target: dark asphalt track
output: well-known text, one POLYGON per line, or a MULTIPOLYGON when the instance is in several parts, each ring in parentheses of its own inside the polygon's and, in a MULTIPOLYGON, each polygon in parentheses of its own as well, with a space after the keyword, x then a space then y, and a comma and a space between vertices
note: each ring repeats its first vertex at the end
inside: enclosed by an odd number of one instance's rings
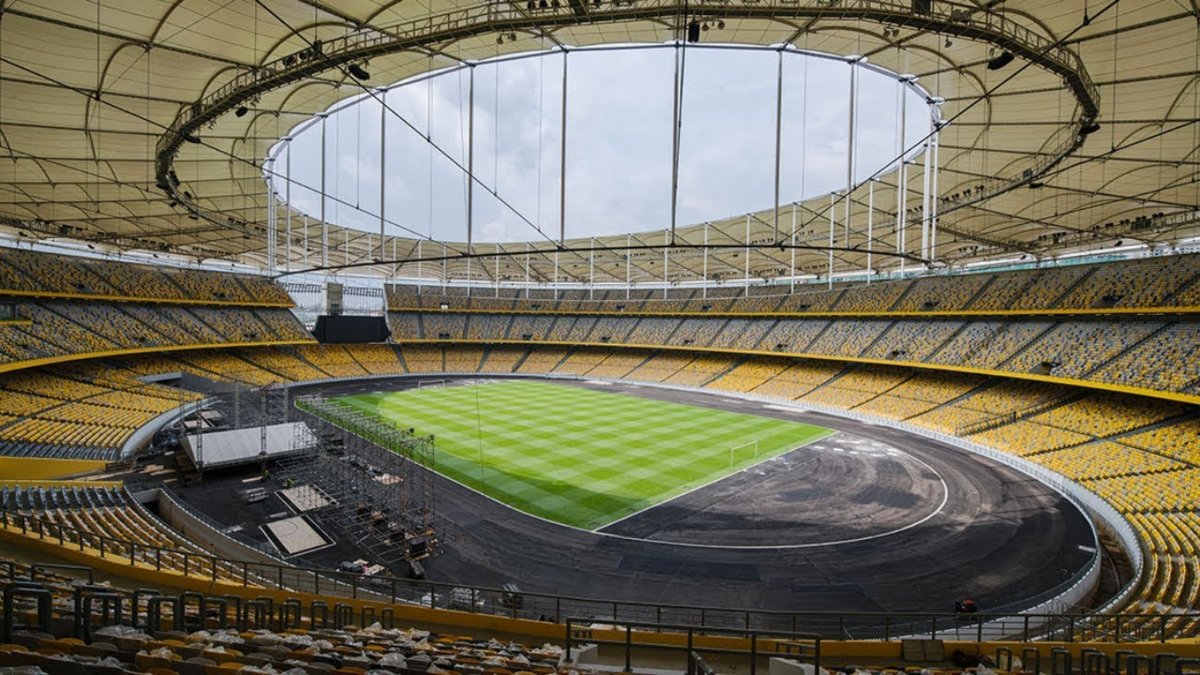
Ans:
MULTIPOLYGON (((1010 468, 932 440, 884 427, 818 413, 787 410, 715 394, 633 385, 563 381, 563 385, 589 387, 810 423, 837 430, 837 434, 618 522, 597 533, 572 529, 523 514, 443 478, 437 482, 436 512, 448 522, 444 554, 427 562, 428 579, 492 587, 514 582, 523 590, 636 602, 795 611, 948 611, 954 600, 971 596, 985 611, 1050 590, 1087 563, 1096 544, 1086 518, 1054 490, 1010 468)), ((396 379, 313 385, 331 395, 412 387, 415 380, 396 379)), ((322 552, 321 559, 351 556, 353 550, 322 552)))

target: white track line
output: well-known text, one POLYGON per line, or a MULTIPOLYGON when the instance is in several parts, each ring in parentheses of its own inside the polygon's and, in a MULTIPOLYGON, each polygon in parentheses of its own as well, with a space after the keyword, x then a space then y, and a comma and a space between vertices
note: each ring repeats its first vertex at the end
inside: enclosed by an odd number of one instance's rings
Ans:
POLYGON ((812 439, 805 443, 771 457, 763 459, 734 472, 720 476, 706 483, 695 487, 617 519, 595 529, 594 532, 605 534, 604 529, 652 509, 668 504, 694 492, 762 465, 769 461, 780 458, 790 453, 808 446, 814 443, 831 438, 841 432, 834 430, 827 430, 831 433, 812 439))
MULTIPOLYGON (((921 525, 939 514, 948 502, 949 493, 947 484, 940 474, 929 464, 901 450, 896 450, 924 466, 937 476, 943 491, 943 497, 936 509, 919 520, 894 530, 861 537, 832 541, 797 544, 765 545, 726 545, 665 541, 609 533, 598 530, 591 530, 563 523, 524 511, 480 491, 438 471, 424 467, 435 474, 493 502, 501 507, 541 521, 554 526, 570 529, 581 533, 610 538, 666 546, 721 550, 790 550, 827 547, 873 540, 897 534, 921 525)), ((827 436, 809 443, 831 437, 827 436)))
POLYGON ((788 550, 827 547, 868 541, 894 535, 921 525, 938 515, 947 506, 949 495, 948 486, 940 473, 926 462, 897 448, 893 448, 930 470, 938 479, 942 486, 943 496, 937 507, 931 512, 922 518, 906 525, 889 531, 853 538, 831 541, 800 544, 766 545, 720 545, 665 541, 617 535, 596 530, 595 534, 630 540, 694 548, 746 550, 788 550))
MULTIPOLYGON (((948 502, 949 494, 948 486, 940 473, 926 462, 898 448, 893 448, 931 471, 942 485, 943 497, 936 509, 919 520, 899 528, 885 532, 841 540, 800 544, 764 545, 723 545, 665 541, 620 535, 569 525, 524 511, 484 493, 449 476, 428 467, 423 467, 439 476, 483 497, 502 507, 555 526, 566 528, 580 532, 609 538, 667 546, 722 550, 790 550, 827 547, 868 541, 894 535, 919 526, 941 513, 948 502)), ((812 443, 829 438, 839 432, 810 441, 804 447, 812 443)), ((678 498, 683 494, 655 505, 661 505, 678 498)), ((605 527, 620 521, 613 521, 601 527, 605 527)), ((761 462, 740 471, 758 466, 761 462)), ((732 476, 735 472, 717 480, 732 476)))

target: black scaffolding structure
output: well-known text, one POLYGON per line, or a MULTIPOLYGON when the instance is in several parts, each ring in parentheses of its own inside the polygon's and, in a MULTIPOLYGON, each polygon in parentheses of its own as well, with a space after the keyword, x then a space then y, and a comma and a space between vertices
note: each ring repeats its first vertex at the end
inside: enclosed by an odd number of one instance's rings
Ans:
POLYGON ((295 399, 293 410, 304 425, 295 425, 290 455, 276 463, 275 475, 286 485, 312 491, 305 514, 317 520, 325 530, 369 553, 371 560, 393 570, 403 570, 409 574, 419 574, 420 566, 414 563, 436 553, 439 541, 434 512, 434 437, 417 435, 412 431, 320 396, 305 396, 295 399))

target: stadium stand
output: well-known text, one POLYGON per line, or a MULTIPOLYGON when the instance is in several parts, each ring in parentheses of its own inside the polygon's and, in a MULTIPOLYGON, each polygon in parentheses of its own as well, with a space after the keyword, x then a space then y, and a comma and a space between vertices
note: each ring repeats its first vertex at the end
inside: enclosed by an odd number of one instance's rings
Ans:
POLYGON ((713 388, 744 393, 752 391, 771 379, 779 375, 787 365, 786 361, 778 360, 763 360, 751 359, 740 362, 708 385, 713 388))
POLYGON ((947 275, 910 280, 888 281, 867 285, 848 282, 835 284, 832 290, 799 287, 794 295, 767 287, 755 288, 755 295, 740 298, 740 289, 709 289, 709 298, 699 298, 693 289, 673 291, 667 300, 652 292, 635 292, 630 299, 599 291, 591 301, 584 294, 570 295, 548 291, 528 299, 519 293, 498 303, 485 298, 467 298, 460 287, 388 285, 386 296, 390 310, 435 308, 488 310, 495 309, 524 311, 679 312, 873 312, 1013 311, 1195 306, 1200 294, 1197 278, 1200 273, 1200 254, 1162 257, 1156 256, 1136 260, 1059 266, 1009 272, 947 275))
POLYGON ((228 343, 314 342, 312 338, 288 309, 181 307, 74 301, 48 301, 35 303, 24 302, 17 305, 18 314, 32 323, 1 327, 8 335, 4 347, 0 349, 0 362, 16 365, 26 361, 160 347, 181 347, 228 343))
MULTIPOLYGON (((0 455, 113 460, 137 428, 199 395, 135 378, 179 372, 251 386, 409 373, 559 374, 628 380, 742 393, 887 418, 961 436, 1022 457, 1084 485, 1130 517, 1145 540, 1150 557, 1146 580, 1126 611, 1179 613, 1194 605, 1200 587, 1193 564, 1185 560, 1196 532, 1200 497, 1191 486, 1198 456, 1195 410, 1187 404, 1000 376, 1005 372, 1086 379, 1171 392, 1188 392, 1197 385, 1196 373, 1154 365, 1200 357, 1191 318, 1164 314, 1152 320, 1021 314, 1020 308, 989 316, 889 316, 895 312, 986 311, 1018 297, 1026 307, 1082 309, 1185 299, 1195 262, 1187 258, 1161 274, 1148 262, 1126 271, 1111 265, 899 281, 802 293, 783 300, 767 295, 707 297, 693 291, 666 301, 654 294, 576 293, 556 299, 548 292, 481 298, 454 291, 430 295, 389 287, 389 300, 429 307, 416 313, 393 305, 388 316, 397 345, 316 345, 287 308, 247 305, 274 295, 255 292, 251 280, 183 282, 168 275, 74 266, 63 277, 72 288, 21 301, 19 308, 34 323, 4 328, 20 336, 3 346, 10 363, 62 354, 110 353, 139 348, 257 342, 307 343, 110 356, 68 369, 52 365, 0 374, 0 455), (134 287, 163 296, 172 287, 220 299, 223 304, 129 301, 124 293, 134 287), (738 312, 802 305, 805 311, 876 312, 873 316, 736 316, 738 312), (965 366, 999 373, 957 373, 913 368, 910 364, 965 366), (71 294, 109 293, 85 305, 71 294), (1128 292, 1127 286, 1153 282, 1154 292, 1128 292), (848 363, 839 358, 885 361, 895 365, 848 363)), ((11 492, 12 511, 66 531, 91 531, 133 543, 118 554, 161 545, 190 550, 122 497, 85 491, 11 492)), ((19 282, 26 273, 5 258, 0 272, 19 282)), ((63 541, 77 547, 81 541, 65 533, 63 541)))
POLYGON ((392 312, 395 341, 476 342, 488 344, 499 341, 532 344, 551 342, 645 346, 704 347, 714 350, 767 352, 888 361, 906 364, 933 364, 1119 384, 1129 387, 1190 394, 1200 388, 1200 377, 1188 365, 1200 368, 1197 323, 1185 317, 1150 321, 1103 316, 1086 320, 1029 317, 1018 313, 1006 318, 837 318, 774 318, 574 315, 566 314, 409 314, 392 312), (1164 369, 1148 366, 1157 359, 1185 364, 1183 369, 1164 369), (471 336, 471 325, 496 337, 471 336), (506 334, 498 327, 509 324, 506 334))
POLYGON ((515 372, 522 373, 544 373, 557 372, 558 366, 567 357, 568 350, 564 348, 538 348, 530 351, 528 356, 519 362, 515 372))
POLYGON ((391 347, 380 345, 345 345, 345 349, 352 357, 358 363, 371 375, 395 374, 406 372, 403 365, 399 359, 396 351, 391 347))
POLYGON ((46 297, 65 296, 83 296, 112 299, 141 299, 189 304, 235 303, 245 305, 266 305, 291 306, 292 302, 283 289, 266 278, 253 275, 237 275, 196 269, 180 270, 3 247, 0 251, 0 291, 46 297))
POLYGON ((473 373, 478 371, 481 362, 484 357, 484 347, 468 347, 460 349, 448 350, 445 356, 444 368, 446 372, 461 373, 473 373))
POLYGON ((174 409, 182 403, 200 399, 198 394, 138 381, 130 375, 115 369, 106 371, 103 379, 90 377, 85 381, 75 379, 87 373, 57 373, 47 370, 29 371, 0 375, 0 405, 13 416, 0 429, 0 455, 67 458, 74 459, 115 459, 124 443, 136 430, 161 414, 174 409))
MULTIPOLYGON (((157 499, 165 514, 171 489, 156 485, 169 473, 186 483, 186 431, 226 424, 222 393, 302 384, 291 393, 321 391, 320 382, 396 375, 567 376, 740 395, 866 436, 925 432, 1029 476, 996 482, 1009 498, 1036 479, 1045 498, 986 511, 1020 535, 1031 505, 1075 503, 1060 558, 1091 561, 1097 596, 1042 606, 1070 614, 1020 633, 1022 660, 1032 651, 1037 662, 983 663, 985 621, 959 615, 930 630, 899 629, 858 647, 871 664, 821 668, 819 640, 760 641, 716 634, 722 622, 751 628, 751 611, 785 622, 781 599, 740 592, 758 606, 719 616, 728 599, 697 601, 686 674, 756 673, 771 656, 814 657, 786 670, 810 675, 1200 675, 1200 2, 0 2, 0 675, 662 675, 676 670, 630 663, 595 669, 523 638, 610 639, 594 655, 647 637, 599 608, 585 626, 552 626, 513 589, 445 588, 438 571, 398 599, 395 577, 333 582, 344 577, 212 553, 240 525, 174 530, 142 505, 157 499), (576 62, 642 47, 675 66, 674 125, 650 144, 572 121, 644 122, 667 114, 659 95, 644 110, 615 94, 636 93, 625 73, 580 96, 576 62), (692 127, 706 98, 684 76, 688 50, 767 57, 764 75, 774 75, 777 94, 758 117, 751 88, 720 88, 735 115, 692 127), (364 311, 388 317, 386 344, 321 344, 304 327, 320 314, 364 311), (794 60, 815 56, 849 76, 847 115, 809 106, 809 61, 803 61, 803 111, 784 86, 795 83, 794 60), (423 115, 335 116, 397 84, 425 80, 423 115), (538 119, 513 114, 535 83, 501 76, 500 63, 532 65, 547 48, 561 57, 561 102, 554 73, 541 74, 538 119), (399 119, 429 147, 427 184, 386 171, 399 119), (774 203, 763 203, 769 159, 698 164, 767 139, 774 102, 774 203), (656 154, 624 169, 592 166, 582 139, 656 154), (1138 586, 1111 607, 1114 623, 1083 617, 1104 604, 1141 560, 1118 554, 1117 538, 1146 555, 1138 586), (698 652, 750 653, 750 667, 708 668, 698 652), (327 156, 350 159, 350 141, 369 152, 326 184, 327 156), (26 563, 45 556, 95 567, 73 575, 26 563), (908 648, 949 647, 956 662, 908 659, 908 648), (320 166, 293 141, 319 126, 320 166), (128 630, 110 623, 110 600, 133 608, 128 630), (487 632, 483 640, 418 625, 447 619, 447 626, 487 632), (660 161, 669 135, 671 173, 668 201, 660 161), (404 199, 428 187, 428 216, 404 199), (722 190, 696 189, 696 178, 722 178, 722 190), (651 211, 639 188, 657 184, 651 211), (257 563, 275 571, 270 579, 248 571, 257 563)), ((408 556, 421 534, 376 502, 376 489, 420 493, 415 476, 366 464, 381 425, 320 437, 339 457, 319 466, 369 475, 337 497, 408 556)), ((978 559, 1027 562, 1048 588, 1076 572, 980 534, 949 499, 928 517, 935 532, 964 535, 978 559)), ((482 500, 473 518, 469 484, 421 494, 427 523, 446 515, 462 531, 446 532, 457 544, 488 530, 524 538, 482 500)), ((698 551, 699 575, 730 584, 776 575, 784 554, 761 566, 735 564, 760 554, 698 551)), ((554 564, 607 555, 622 573, 690 575, 654 556, 671 538, 629 545, 649 554, 616 559, 613 538, 554 564)), ((536 478, 601 503, 641 479, 634 470, 615 489, 539 469, 536 478)), ((213 463, 213 482, 269 483, 266 423, 245 475, 213 463)), ((828 456, 787 470, 818 476, 860 452, 812 446, 828 456)), ((416 423, 382 430, 408 460, 433 437, 414 438, 416 423)), ((904 474, 879 472, 879 508, 903 501, 904 474)), ((805 490, 775 490, 791 516, 816 503, 805 490)), ((849 540, 845 564, 876 555, 872 536, 849 540)), ((810 585, 837 586, 835 559, 826 577, 785 579, 799 596, 810 585)), ((453 559, 459 571, 489 570, 486 552, 453 559)), ((713 513, 682 508, 659 523, 672 527, 713 513)), ((488 465, 477 433, 479 481, 504 472, 488 465)), ((375 383, 338 382, 329 391, 369 391, 375 383)), ((867 584, 833 591, 874 602, 867 584)), ((532 579, 526 601, 558 582, 532 579)), ((909 568, 879 586, 920 578, 909 568)))
POLYGON ((503 374, 513 373, 517 365, 521 362, 528 352, 526 348, 513 348, 497 346, 488 349, 485 361, 480 365, 480 372, 503 374))
MULTIPOLYGON (((144 511, 122 486, 116 485, 97 486, 89 483, 71 483, 43 486, 14 483, 0 484, 0 526, 9 532, 30 538, 56 540, 60 546, 69 546, 87 554, 102 559, 107 556, 183 575, 188 574, 183 553, 200 554, 202 550, 144 511)), ((229 563, 219 563, 205 570, 211 580, 241 581, 243 577, 239 568, 229 563)))
POLYGON ((311 364, 327 377, 335 378, 364 376, 370 373, 357 361, 349 350, 342 346, 332 345, 327 347, 303 346, 297 348, 296 352, 299 357, 311 364))
POLYGON ((404 363, 410 373, 429 373, 444 372, 443 349, 438 347, 416 346, 410 345, 403 348, 401 352, 404 363))

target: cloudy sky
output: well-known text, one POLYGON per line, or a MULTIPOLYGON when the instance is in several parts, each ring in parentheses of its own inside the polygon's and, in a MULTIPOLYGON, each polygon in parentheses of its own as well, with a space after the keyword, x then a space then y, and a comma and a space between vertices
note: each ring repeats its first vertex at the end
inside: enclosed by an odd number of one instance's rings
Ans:
MULTIPOLYGON (((472 73, 464 68, 389 89, 385 97, 389 111, 370 98, 332 113, 325 122, 326 194, 325 213, 331 222, 378 233, 382 176, 387 234, 425 235, 441 240, 465 241, 467 226, 467 150, 471 133, 468 104, 472 73), (381 114, 387 127, 381 163, 381 114)), ((672 85, 676 48, 571 51, 568 59, 566 234, 568 238, 660 230, 670 226, 672 85)), ((763 50, 695 48, 685 49, 677 223, 683 226, 769 208, 773 200, 778 52, 763 50)), ((559 236, 563 55, 556 52, 537 57, 474 66, 474 241, 538 241, 559 236)), ((850 68, 846 63, 785 52, 783 59, 781 194, 785 203, 843 188, 846 183, 850 68)), ((856 179, 863 180, 898 156, 900 86, 891 78, 859 68, 856 179)), ((275 170, 283 174, 291 153, 291 201, 298 210, 316 217, 321 214, 321 127, 318 122, 303 131, 279 154, 275 170)), ((908 144, 928 132, 928 110, 919 97, 908 91, 908 144)))

